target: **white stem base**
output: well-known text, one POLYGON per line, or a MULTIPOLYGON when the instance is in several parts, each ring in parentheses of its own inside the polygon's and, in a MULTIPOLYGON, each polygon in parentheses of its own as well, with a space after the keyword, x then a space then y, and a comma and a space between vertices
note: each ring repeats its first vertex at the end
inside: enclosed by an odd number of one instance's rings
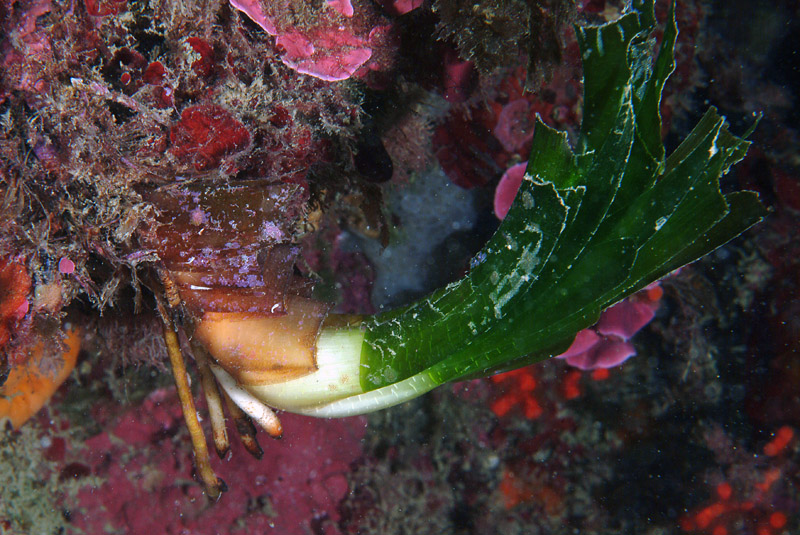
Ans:
POLYGON ((343 417, 368 413, 399 404, 419 396, 438 386, 425 371, 391 385, 367 392, 363 390, 360 383, 361 363, 361 351, 365 333, 356 327, 346 328, 323 328, 318 339, 316 351, 317 371, 299 378, 279 383, 260 385, 241 385, 229 374, 217 365, 211 367, 220 384, 243 410, 252 416, 262 412, 252 406, 259 402, 264 408, 269 407, 295 413, 324 418, 343 417))

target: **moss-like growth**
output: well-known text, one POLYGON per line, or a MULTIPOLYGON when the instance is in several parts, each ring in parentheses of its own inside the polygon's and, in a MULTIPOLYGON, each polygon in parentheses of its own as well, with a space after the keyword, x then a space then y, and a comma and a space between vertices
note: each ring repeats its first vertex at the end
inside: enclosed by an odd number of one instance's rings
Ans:
POLYGON ((133 2, 54 2, 45 7, 35 24, 22 24, 29 13, 10 14, 1 27, 10 33, 4 68, 0 75, 0 219, 5 222, 0 233, 0 256, 22 257, 39 285, 58 278, 57 261, 65 256, 75 263, 75 273, 60 281, 61 302, 52 308, 53 314, 82 294, 100 311, 112 304, 139 266, 155 258, 136 244, 135 230, 155 213, 139 194, 142 188, 177 180, 210 179, 219 183, 251 178, 304 183, 312 166, 332 166, 340 177, 353 174, 348 149, 360 127, 359 95, 346 84, 332 84, 294 73, 279 61, 273 38, 223 2, 195 4, 141 0, 133 2), (186 110, 213 110, 204 115, 186 110), (219 129, 223 123, 237 128, 219 129))
POLYGON ((485 74, 494 73, 497 69, 517 64, 522 56, 528 55, 528 79, 529 85, 540 80, 551 66, 561 60, 561 42, 560 35, 565 24, 573 18, 575 6, 571 0, 481 0, 477 2, 462 0, 436 0, 433 7, 441 20, 438 27, 439 35, 455 42, 463 57, 474 62, 479 71, 485 74))

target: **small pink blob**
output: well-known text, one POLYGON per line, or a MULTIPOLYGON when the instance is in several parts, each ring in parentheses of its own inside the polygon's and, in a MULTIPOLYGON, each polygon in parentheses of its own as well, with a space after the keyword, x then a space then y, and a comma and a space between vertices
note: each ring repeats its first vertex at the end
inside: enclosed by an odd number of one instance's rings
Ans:
POLYGON ((564 358, 570 366, 583 370, 605 369, 618 366, 637 353, 631 343, 613 338, 600 338, 597 343, 586 351, 575 355, 565 357, 559 354, 558 358, 564 358))
POLYGON ((75 270, 75 265, 73 261, 68 258, 64 257, 59 260, 58 269, 60 273, 65 274, 72 274, 75 270))
POLYGON ((501 220, 505 218, 511 206, 524 177, 525 171, 527 167, 527 161, 515 165, 506 170, 495 190, 494 203, 494 210, 497 217, 501 220))

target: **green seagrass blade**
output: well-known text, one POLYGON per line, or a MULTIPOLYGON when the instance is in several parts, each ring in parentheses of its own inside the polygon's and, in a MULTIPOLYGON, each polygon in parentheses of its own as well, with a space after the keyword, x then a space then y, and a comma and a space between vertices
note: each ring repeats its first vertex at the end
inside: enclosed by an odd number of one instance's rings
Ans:
POLYGON ((469 275, 417 302, 366 320, 361 361, 361 387, 367 392, 418 376, 428 385, 486 375, 532 363, 564 352, 578 331, 595 323, 603 310, 667 274, 724 244, 763 218, 766 212, 753 191, 722 195, 718 179, 745 156, 749 142, 730 133, 724 118, 711 108, 679 147, 667 158, 661 138, 660 98, 664 85, 674 66, 674 48, 677 30, 672 4, 657 58, 653 60, 654 0, 637 0, 632 10, 616 21, 597 27, 576 28, 584 70, 584 110, 580 136, 573 150, 565 135, 537 121, 526 175, 512 207, 496 233, 473 260, 469 275))

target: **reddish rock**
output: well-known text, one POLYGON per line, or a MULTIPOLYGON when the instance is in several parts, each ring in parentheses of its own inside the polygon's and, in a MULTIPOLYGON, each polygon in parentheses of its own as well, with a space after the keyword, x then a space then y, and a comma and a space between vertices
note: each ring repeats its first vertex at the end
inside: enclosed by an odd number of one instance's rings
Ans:
POLYGON ((228 490, 217 503, 210 503, 192 477, 191 447, 183 428, 183 421, 174 389, 155 390, 139 407, 124 414, 110 430, 87 440, 80 458, 103 483, 84 487, 74 503, 67 504, 73 513, 73 525, 87 533, 100 533, 109 529, 118 534, 171 533, 210 534, 228 532, 237 527, 245 533, 275 532, 289 535, 310 533, 313 525, 323 524, 326 533, 335 533, 339 518, 338 505, 349 490, 347 476, 351 464, 362 455, 361 439, 365 431, 365 418, 322 420, 288 414, 281 415, 284 426, 284 439, 276 441, 260 436, 266 454, 260 461, 251 457, 238 442, 233 429, 228 429, 233 443, 228 460, 211 459, 217 473, 227 484, 228 490))

